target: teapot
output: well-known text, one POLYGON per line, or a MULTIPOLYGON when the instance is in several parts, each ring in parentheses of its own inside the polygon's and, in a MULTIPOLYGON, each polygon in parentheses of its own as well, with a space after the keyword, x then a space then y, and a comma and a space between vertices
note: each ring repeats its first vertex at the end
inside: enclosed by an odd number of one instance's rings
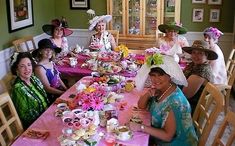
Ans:
POLYGON ((129 66, 129 70, 132 71, 136 71, 137 67, 138 66, 134 63, 131 63, 129 66))
POLYGON ((82 50, 82 48, 77 44, 74 50, 76 54, 77 53, 80 53, 82 50))
POLYGON ((77 58, 73 57, 70 57, 69 59, 70 63, 69 61, 71 67, 75 67, 77 63, 77 58))

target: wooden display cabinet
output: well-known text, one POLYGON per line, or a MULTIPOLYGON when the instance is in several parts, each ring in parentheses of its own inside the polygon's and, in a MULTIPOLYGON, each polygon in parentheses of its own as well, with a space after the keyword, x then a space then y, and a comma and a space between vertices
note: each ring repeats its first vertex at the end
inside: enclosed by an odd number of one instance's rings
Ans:
POLYGON ((169 21, 173 21, 180 22, 180 8, 181 0, 107 0, 107 8, 108 14, 112 15, 112 20, 109 24, 109 29, 114 29, 119 30, 120 33, 119 44, 125 44, 128 48, 133 49, 144 49, 156 46, 156 41, 160 34, 156 27, 161 24, 169 21))

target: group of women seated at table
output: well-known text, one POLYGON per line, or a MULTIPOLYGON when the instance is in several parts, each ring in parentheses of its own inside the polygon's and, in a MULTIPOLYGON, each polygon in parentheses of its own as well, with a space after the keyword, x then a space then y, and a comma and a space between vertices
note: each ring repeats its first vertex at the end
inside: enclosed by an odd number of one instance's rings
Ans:
MULTIPOLYGON (((226 84, 227 78, 224 60, 222 52, 217 44, 219 37, 223 34, 218 29, 210 27, 204 30, 205 41, 201 40, 195 40, 190 48, 187 41, 183 36, 178 35, 188 31, 181 25, 174 23, 159 25, 159 30, 166 34, 164 37, 160 38, 157 44, 162 54, 157 58, 153 58, 151 62, 146 62, 139 70, 135 79, 136 83, 137 89, 142 89, 148 77, 151 79, 151 87, 141 95, 138 104, 139 108, 149 110, 152 116, 152 125, 148 126, 135 123, 130 124, 131 129, 141 131, 151 135, 152 143, 170 144, 175 145, 197 145, 197 137, 193 127, 191 115, 194 110, 203 88, 207 82, 226 84), (183 73, 178 64, 178 63, 183 53, 190 53, 192 61, 185 69, 183 73)), ((70 35, 73 32, 62 26, 59 21, 53 20, 51 25, 44 25, 43 30, 53 37, 39 41, 37 50, 32 53, 34 60, 29 53, 15 53, 12 58, 11 65, 11 70, 13 74, 17 76, 13 86, 11 96, 23 125, 25 129, 31 125, 47 108, 58 97, 65 92, 67 88, 61 79, 59 71, 56 68, 54 61, 54 56, 59 57, 66 55, 75 55, 68 47, 66 36, 70 35)), ((100 51, 112 51, 116 46, 115 40, 111 34, 106 31, 106 23, 110 21, 112 17, 110 15, 96 16, 91 20, 89 30, 96 30, 96 32, 91 38, 91 44, 97 43, 101 44, 100 51)))

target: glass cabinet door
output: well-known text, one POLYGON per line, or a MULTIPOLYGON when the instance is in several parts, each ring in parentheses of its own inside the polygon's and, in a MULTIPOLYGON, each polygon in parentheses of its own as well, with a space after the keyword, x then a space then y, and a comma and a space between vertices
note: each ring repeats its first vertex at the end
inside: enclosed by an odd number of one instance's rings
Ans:
POLYGON ((157 12, 158 14, 157 7, 157 0, 146 0, 145 3, 145 15, 144 19, 145 17, 144 23, 145 21, 145 35, 154 35, 156 30, 157 24, 157 19, 160 19, 158 18, 157 17, 157 12))
POLYGON ((122 34, 123 34, 123 26, 124 28, 122 21, 123 23, 123 5, 122 0, 113 0, 111 4, 112 4, 112 22, 111 20, 112 29, 119 30, 119 33, 122 34))
POLYGON ((138 35, 142 32, 140 32, 141 28, 141 5, 140 0, 130 0, 128 1, 127 14, 128 14, 127 21, 128 26, 127 31, 128 34, 137 35, 138 35))
POLYGON ((177 0, 164 0, 164 16, 163 20, 164 22, 162 23, 174 22, 175 20, 175 1, 177 0))

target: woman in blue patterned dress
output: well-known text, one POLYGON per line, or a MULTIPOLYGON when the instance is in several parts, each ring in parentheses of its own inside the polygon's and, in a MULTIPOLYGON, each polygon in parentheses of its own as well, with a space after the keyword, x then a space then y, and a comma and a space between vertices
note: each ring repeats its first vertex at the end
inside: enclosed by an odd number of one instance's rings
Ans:
POLYGON ((47 96, 42 84, 38 78, 32 75, 34 62, 32 58, 30 53, 15 53, 15 54, 12 58, 12 60, 11 65, 12 63, 11 70, 12 74, 17 76, 17 77, 13 85, 11 93, 11 97, 14 104, 17 112, 24 128, 25 129, 26 129, 44 112, 48 106, 48 103, 47 96))
MULTIPOLYGON (((163 63, 157 64, 151 63, 150 69, 147 73, 150 77, 151 81, 151 88, 147 89, 144 93, 140 98, 138 102, 138 107, 141 109, 149 109, 152 119, 151 126, 147 126, 142 124, 139 124, 132 122, 130 124, 131 129, 147 133, 151 135, 150 144, 178 146, 180 145, 189 146, 196 146, 198 141, 194 128, 192 121, 190 104, 188 103, 187 99, 182 92, 179 87, 176 86, 179 84, 184 86, 186 79, 183 74, 178 65, 173 58, 174 57, 164 56, 162 61, 157 61, 163 63), (177 76, 183 76, 178 78, 177 76)), ((145 74, 146 70, 145 68, 145 74)))

